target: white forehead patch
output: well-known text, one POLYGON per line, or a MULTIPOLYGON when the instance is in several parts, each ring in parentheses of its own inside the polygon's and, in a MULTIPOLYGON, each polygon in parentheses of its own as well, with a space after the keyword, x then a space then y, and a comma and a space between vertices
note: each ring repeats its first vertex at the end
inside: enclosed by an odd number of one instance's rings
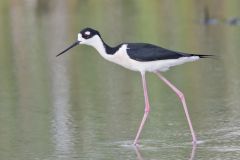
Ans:
POLYGON ((78 40, 80 41, 82 38, 82 34, 80 33, 78 33, 78 40))
POLYGON ((86 35, 90 35, 90 31, 86 31, 85 33, 86 35))

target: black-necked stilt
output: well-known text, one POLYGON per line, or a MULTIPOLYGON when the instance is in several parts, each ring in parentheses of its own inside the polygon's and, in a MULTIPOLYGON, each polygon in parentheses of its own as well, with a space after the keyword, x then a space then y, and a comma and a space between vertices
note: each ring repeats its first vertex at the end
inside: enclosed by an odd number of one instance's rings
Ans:
POLYGON ((164 77, 162 76, 160 72, 168 70, 169 68, 173 66, 182 64, 186 62, 190 62, 195 61, 201 58, 206 58, 212 55, 205 55, 189 54, 173 51, 150 44, 142 43, 123 43, 115 47, 111 47, 106 44, 103 40, 99 32, 90 28, 86 28, 78 33, 78 37, 76 42, 75 42, 69 47, 57 55, 58 56, 64 53, 75 46, 82 44, 88 45, 93 47, 99 52, 101 56, 110 61, 118 64, 124 67, 134 71, 138 71, 141 73, 145 102, 145 112, 136 136, 134 142, 135 146, 137 144, 141 132, 148 115, 150 108, 147 90, 147 86, 145 76, 145 72, 153 72, 171 88, 177 95, 180 99, 182 103, 191 133, 193 143, 197 143, 197 139, 194 131, 192 125, 183 93, 178 89, 169 81, 164 77))

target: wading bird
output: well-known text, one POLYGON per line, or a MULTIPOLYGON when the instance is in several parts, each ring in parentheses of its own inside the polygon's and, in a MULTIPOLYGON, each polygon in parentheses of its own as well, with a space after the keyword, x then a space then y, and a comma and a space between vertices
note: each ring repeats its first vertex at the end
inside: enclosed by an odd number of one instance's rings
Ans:
POLYGON ((126 68, 131 70, 140 72, 141 74, 143 88, 145 101, 145 110, 140 126, 138 130, 134 141, 134 145, 138 144, 138 140, 144 125, 149 113, 150 109, 147 87, 145 76, 145 72, 153 72, 175 92, 180 99, 182 103, 183 107, 192 136, 192 140, 193 144, 196 144, 197 140, 195 133, 193 129, 187 106, 185 101, 184 94, 178 89, 168 80, 162 76, 161 72, 168 70, 170 67, 182 64, 186 62, 190 62, 198 60, 201 58, 206 58, 212 55, 189 54, 170 50, 151 44, 143 43, 124 43, 120 44, 115 47, 111 47, 104 42, 99 32, 91 28, 85 28, 79 32, 77 37, 77 41, 57 55, 58 56, 64 53, 70 49, 78 45, 83 44, 88 45, 94 47, 98 51, 101 56, 107 60, 120 65, 126 68))

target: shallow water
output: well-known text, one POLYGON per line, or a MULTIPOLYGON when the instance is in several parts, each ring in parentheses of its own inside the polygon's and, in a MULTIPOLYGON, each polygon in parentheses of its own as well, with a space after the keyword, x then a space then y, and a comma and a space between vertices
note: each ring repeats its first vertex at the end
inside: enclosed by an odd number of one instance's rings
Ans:
POLYGON ((2 0, 0 4, 0 26, 1 32, 0 45, 0 159, 17 160, 39 159, 50 160, 57 160, 61 159, 76 160, 102 159, 106 160, 119 159, 200 159, 217 160, 239 159, 240 155, 240 84, 239 63, 240 37, 240 26, 229 24, 228 20, 234 17, 240 17, 240 13, 238 7, 240 2, 236 0, 228 1, 201 1, 182 0, 177 2, 168 0, 154 1, 117 1, 112 0, 96 1, 46 1, 42 0, 14 1, 8 1, 2 0), (193 125, 199 141, 198 146, 192 146, 190 134, 181 104, 175 94, 153 74, 147 74, 151 110, 140 140, 140 144, 137 148, 132 145, 136 132, 144 111, 144 103, 142 87, 139 73, 130 71, 106 61, 92 48, 85 46, 80 46, 57 58, 56 54, 74 41, 79 30, 87 26, 94 27, 100 31, 104 40, 111 45, 123 42, 146 42, 156 44, 174 50, 191 53, 208 54, 216 54, 214 59, 205 59, 175 67, 163 74, 167 78, 173 82, 185 95, 193 125), (210 18, 217 19, 218 23, 210 24, 204 24, 204 6, 208 6, 210 18))

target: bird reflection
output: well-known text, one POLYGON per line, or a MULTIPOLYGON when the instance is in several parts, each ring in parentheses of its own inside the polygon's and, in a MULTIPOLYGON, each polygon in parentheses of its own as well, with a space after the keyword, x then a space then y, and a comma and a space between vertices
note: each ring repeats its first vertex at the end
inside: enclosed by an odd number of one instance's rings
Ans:
MULTIPOLYGON (((137 158, 136 156, 137 160, 144 160, 141 154, 140 150, 138 146, 134 146, 134 148, 137 158)), ((197 145, 195 143, 194 145, 193 143, 192 148, 189 160, 194 160, 196 149, 197 145)))
POLYGON ((194 145, 193 143, 192 148, 191 154, 189 160, 193 160, 195 156, 195 153, 197 145, 195 143, 194 145))
POLYGON ((143 160, 143 158, 142 157, 138 146, 134 146, 135 152, 137 156, 137 160, 143 160))

